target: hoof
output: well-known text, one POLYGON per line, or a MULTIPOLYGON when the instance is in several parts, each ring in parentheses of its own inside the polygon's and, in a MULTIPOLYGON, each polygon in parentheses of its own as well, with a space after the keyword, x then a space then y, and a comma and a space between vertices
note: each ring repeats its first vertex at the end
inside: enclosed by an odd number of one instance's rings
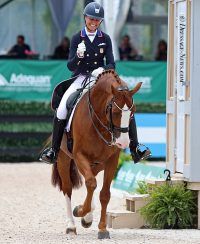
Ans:
POLYGON ((108 231, 106 231, 100 232, 99 230, 98 235, 98 239, 110 239, 110 235, 108 231))
POLYGON ((79 209, 83 206, 80 205, 78 206, 76 206, 73 211, 73 215, 76 217, 80 217, 78 214, 79 209))
POLYGON ((73 234, 77 235, 76 228, 67 228, 66 230, 66 234, 73 234))
POLYGON ((89 228, 92 224, 92 222, 87 223, 84 219, 85 218, 81 218, 81 223, 84 228, 89 228))

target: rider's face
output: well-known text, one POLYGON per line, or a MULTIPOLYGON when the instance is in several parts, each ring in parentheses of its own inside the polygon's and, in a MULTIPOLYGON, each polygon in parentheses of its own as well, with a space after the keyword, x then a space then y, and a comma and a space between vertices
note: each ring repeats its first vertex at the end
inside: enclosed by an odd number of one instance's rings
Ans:
POLYGON ((87 16, 85 18, 86 26, 89 32, 95 32, 97 28, 98 28, 101 23, 101 20, 91 18, 87 16))

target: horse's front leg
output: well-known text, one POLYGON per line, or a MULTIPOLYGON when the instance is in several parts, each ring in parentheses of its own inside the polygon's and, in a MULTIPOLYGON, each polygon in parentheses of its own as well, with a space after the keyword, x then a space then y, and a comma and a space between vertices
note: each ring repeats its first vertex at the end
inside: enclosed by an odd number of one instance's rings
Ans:
MULTIPOLYGON (((92 225, 93 219, 93 212, 95 208, 95 207, 94 194, 92 199, 91 206, 91 211, 88 213, 83 217, 82 216, 81 223, 84 228, 88 228, 92 225)), ((98 164, 92 166, 92 171, 95 177, 100 171, 102 171, 104 169, 104 165, 102 163, 98 163, 98 164)))
POLYGON ((101 214, 100 221, 98 226, 99 228, 98 239, 106 239, 110 238, 109 233, 106 228, 107 224, 106 216, 107 206, 109 202, 110 198, 110 186, 116 170, 117 169, 119 154, 119 152, 117 152, 109 158, 110 159, 105 162, 104 177, 103 186, 101 191, 100 194, 101 210, 101 214))
POLYGON ((97 184, 96 179, 93 173, 91 168, 90 163, 85 156, 80 153, 77 153, 76 156, 75 160, 78 168, 81 173, 85 179, 85 183, 87 190, 87 194, 84 202, 83 205, 78 206, 74 209, 73 213, 75 217, 83 217, 92 210, 91 205, 93 197, 94 190, 96 189, 97 184))

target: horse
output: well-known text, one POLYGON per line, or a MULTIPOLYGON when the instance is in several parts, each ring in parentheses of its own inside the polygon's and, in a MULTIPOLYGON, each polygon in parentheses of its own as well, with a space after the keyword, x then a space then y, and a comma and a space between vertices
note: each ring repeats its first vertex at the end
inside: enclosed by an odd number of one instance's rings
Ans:
POLYGON ((126 83, 120 78, 114 70, 107 70, 100 74, 97 78, 95 85, 90 88, 82 97, 77 106, 73 116, 71 127, 71 132, 73 139, 73 148, 71 154, 66 146, 67 135, 64 133, 60 149, 56 163, 54 163, 52 171, 52 184, 59 187, 65 196, 67 207, 67 223, 66 234, 72 233, 77 234, 73 216, 77 217, 81 217, 81 222, 83 227, 87 228, 91 226, 93 218, 92 213, 94 209, 93 198, 94 191, 97 186, 96 176, 100 171, 104 170, 103 186, 100 192, 101 214, 98 226, 98 239, 107 239, 111 237, 106 227, 106 212, 110 197, 110 186, 117 168, 121 148, 127 147, 129 142, 128 131, 129 121, 123 117, 131 116, 135 111, 135 106, 133 100, 133 96, 140 88, 142 84, 140 81, 133 89, 129 90, 126 83), (72 190, 81 186, 82 182, 81 174, 85 180, 85 184, 87 191, 86 198, 82 205, 76 206, 72 213, 71 202, 72 190))

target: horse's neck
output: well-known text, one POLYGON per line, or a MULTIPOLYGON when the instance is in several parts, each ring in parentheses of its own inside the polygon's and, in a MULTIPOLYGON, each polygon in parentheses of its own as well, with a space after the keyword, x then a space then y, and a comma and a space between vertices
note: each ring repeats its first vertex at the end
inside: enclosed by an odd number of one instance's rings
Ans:
POLYGON ((107 101, 111 99, 112 95, 112 86, 114 85, 119 86, 120 84, 120 80, 118 76, 114 73, 113 72, 109 72, 102 75, 97 81, 96 84, 91 92, 91 97, 92 103, 95 107, 99 105, 101 109, 97 111, 102 111, 103 109, 101 108, 105 108, 107 101))
POLYGON ((91 96, 93 96, 94 97, 96 101, 105 101, 108 96, 108 95, 112 93, 111 88, 111 83, 108 81, 105 80, 102 82, 99 81, 95 86, 92 92, 91 91, 91 96))

